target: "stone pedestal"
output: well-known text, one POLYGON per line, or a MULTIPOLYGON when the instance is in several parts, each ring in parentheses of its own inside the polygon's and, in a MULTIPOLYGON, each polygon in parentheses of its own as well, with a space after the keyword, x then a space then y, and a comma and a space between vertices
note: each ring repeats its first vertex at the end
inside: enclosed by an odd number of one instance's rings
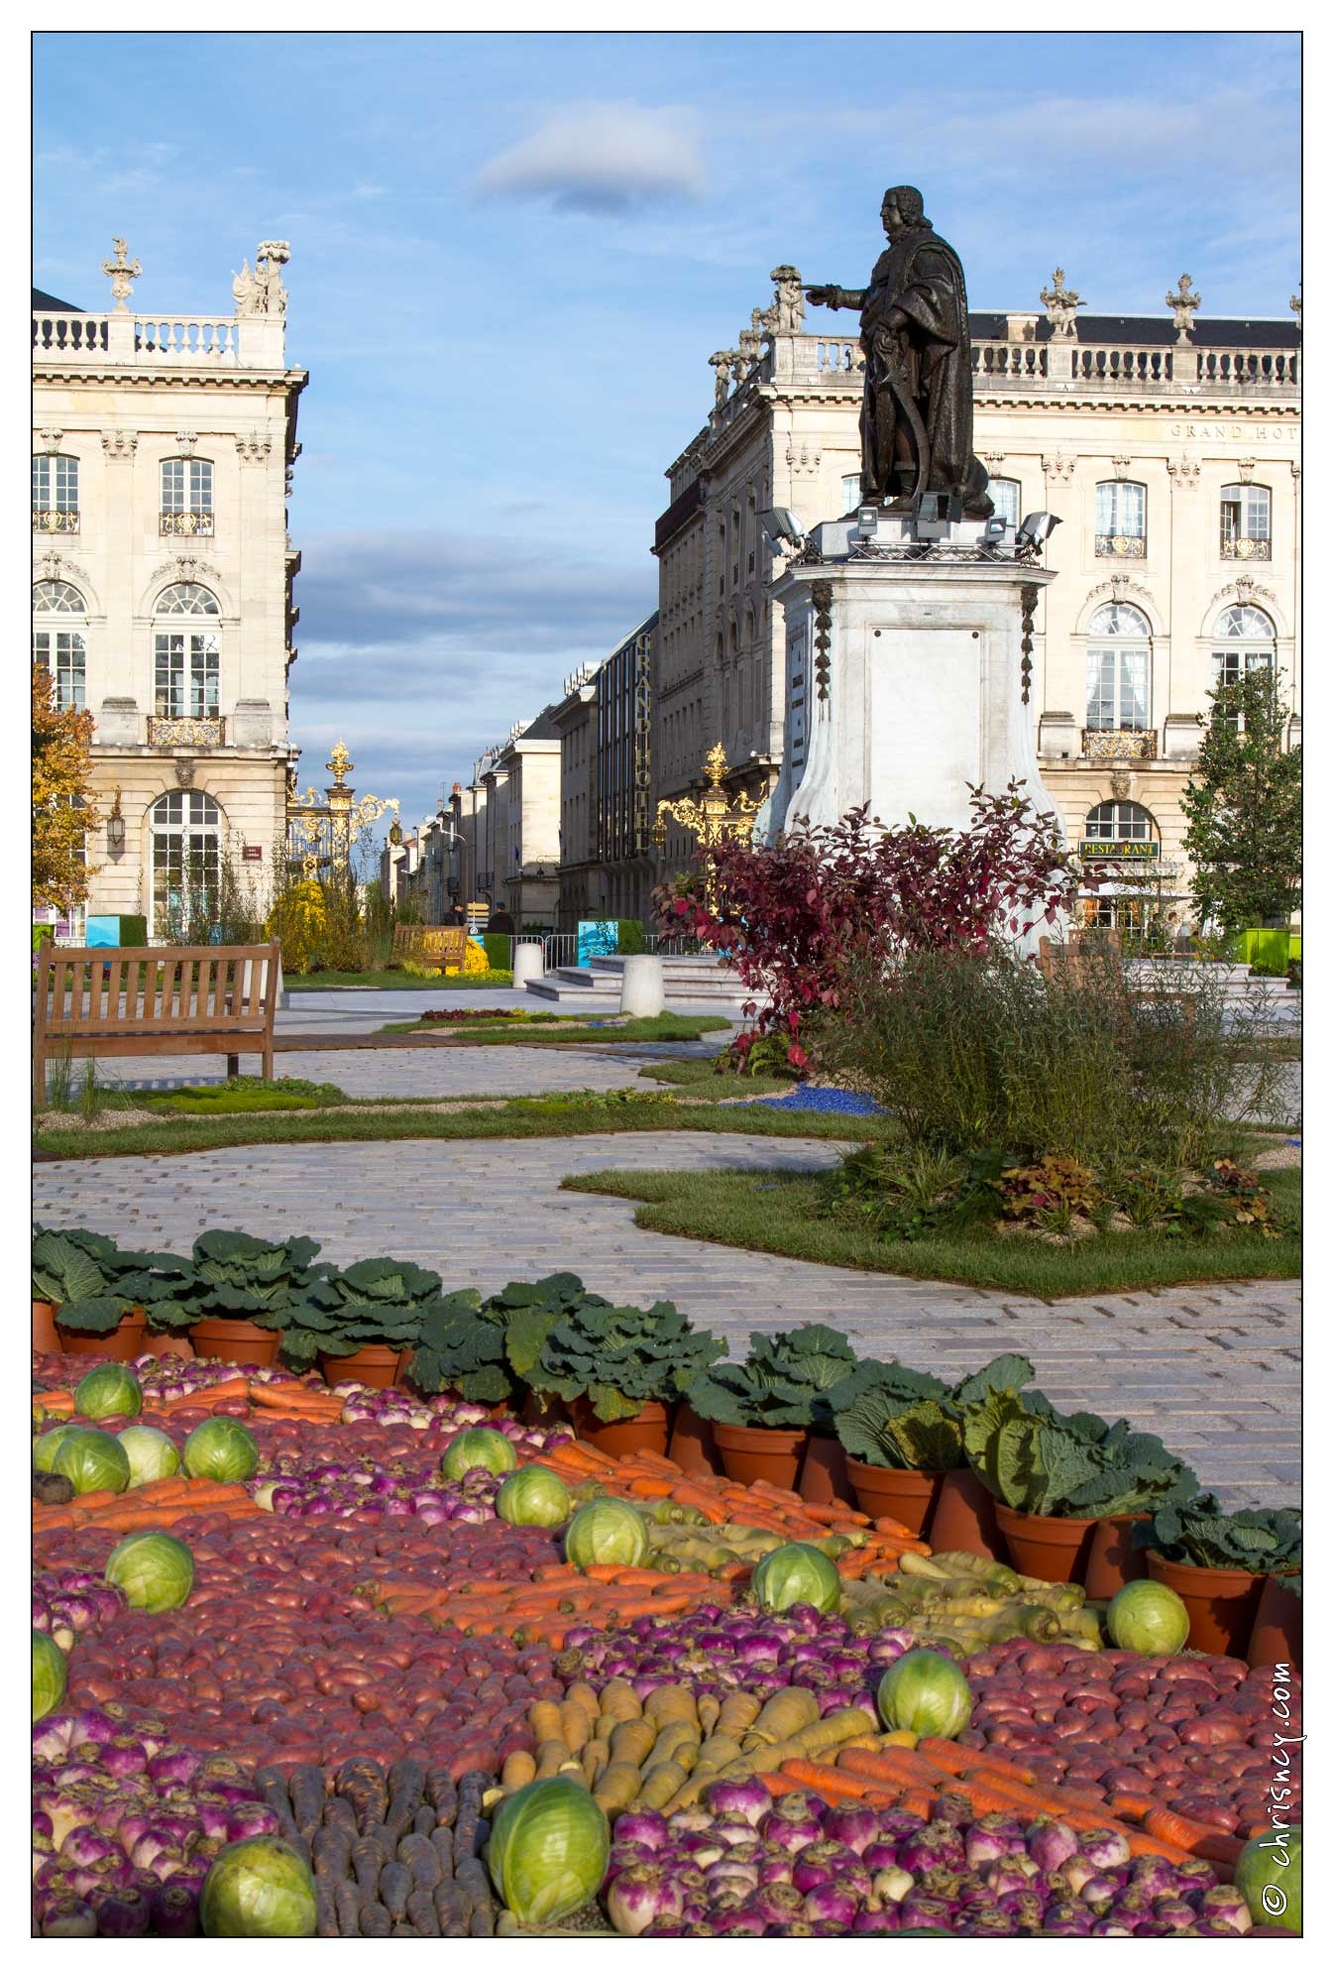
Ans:
POLYGON ((544 947, 541 942, 520 943, 516 941, 512 945, 512 983, 515 990, 525 987, 530 979, 541 979, 545 974, 544 947))
POLYGON ((1040 685, 1027 663, 1038 596, 1054 574, 1038 566, 985 553, 970 536, 982 529, 953 527, 948 540, 923 553, 910 547, 791 564, 772 590, 787 614, 787 685, 783 771, 769 806, 768 839, 798 820, 826 826, 868 802, 872 818, 893 826, 913 817, 930 826, 966 827, 970 822, 969 787, 1002 794, 1011 779, 1022 780, 1036 809, 1057 812, 1040 778, 1033 732, 1040 685))

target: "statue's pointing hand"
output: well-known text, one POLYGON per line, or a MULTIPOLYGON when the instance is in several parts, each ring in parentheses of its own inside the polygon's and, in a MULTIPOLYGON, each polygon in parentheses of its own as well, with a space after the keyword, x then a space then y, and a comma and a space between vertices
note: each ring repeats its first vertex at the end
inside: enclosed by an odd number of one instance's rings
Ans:
POLYGON ((815 306, 837 306, 841 289, 835 285, 822 285, 805 288, 806 301, 815 306))

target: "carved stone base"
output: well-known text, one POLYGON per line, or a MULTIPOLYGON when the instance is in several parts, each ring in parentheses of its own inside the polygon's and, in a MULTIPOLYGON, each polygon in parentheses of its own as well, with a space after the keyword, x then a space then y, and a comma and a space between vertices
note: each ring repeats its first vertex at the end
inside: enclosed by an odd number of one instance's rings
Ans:
POLYGON ((907 822, 910 814, 928 825, 961 828, 970 822, 969 786, 1001 793, 1012 778, 1022 780, 1039 810, 1057 812, 1039 776, 1031 707, 1024 702, 1024 642, 1040 589, 1055 577, 1047 569, 1010 562, 883 558, 792 565, 772 591, 785 609, 787 624, 787 700, 784 765, 767 817, 768 838, 800 817, 816 825, 831 824, 864 802, 885 825, 907 822))

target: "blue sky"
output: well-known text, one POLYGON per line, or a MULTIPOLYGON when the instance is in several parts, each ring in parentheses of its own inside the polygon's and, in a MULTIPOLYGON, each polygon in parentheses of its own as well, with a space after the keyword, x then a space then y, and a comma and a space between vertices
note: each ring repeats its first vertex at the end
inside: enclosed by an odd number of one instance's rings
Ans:
POLYGON ((860 284, 881 242, 875 214, 886 183, 919 183, 933 221, 962 253, 974 308, 1030 307, 1058 262, 1095 312, 1162 312, 1162 296, 1186 268, 1209 313, 1286 317, 1298 264, 1299 43, 1293 34, 61 35, 35 37, 36 283, 79 306, 107 306, 100 264, 117 232, 145 266, 136 300, 171 313, 230 306, 230 274, 265 236, 290 240, 288 358, 309 370, 290 524, 304 557, 292 715, 305 784, 341 734, 354 752, 359 789, 400 794, 411 822, 517 719, 535 715, 577 663, 603 654, 656 604, 653 521, 668 501, 663 471, 705 420, 714 381, 706 359, 771 299, 770 267, 793 261, 808 279, 860 284))

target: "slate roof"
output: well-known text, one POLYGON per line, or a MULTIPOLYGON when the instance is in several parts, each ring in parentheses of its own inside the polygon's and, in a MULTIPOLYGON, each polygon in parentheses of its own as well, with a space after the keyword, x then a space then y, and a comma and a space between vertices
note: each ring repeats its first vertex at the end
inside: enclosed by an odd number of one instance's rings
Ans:
MULTIPOLYGON (((1302 340, 1297 319, 1268 319, 1208 318, 1197 314, 1193 326, 1191 347, 1298 348, 1302 340)), ((1079 313, 1077 343, 1094 344, 1123 343, 1128 346, 1175 346, 1177 332, 1171 316, 1164 310, 1162 316, 1120 317, 1079 313)), ((973 340, 1005 340, 1007 316, 1005 312, 969 312, 970 331, 973 340)), ((1040 313, 1033 332, 1038 343, 1052 340, 1051 323, 1040 313)))
POLYGON ((34 312, 74 313, 85 312, 81 308, 50 295, 34 287, 32 291, 32 308, 34 312))

